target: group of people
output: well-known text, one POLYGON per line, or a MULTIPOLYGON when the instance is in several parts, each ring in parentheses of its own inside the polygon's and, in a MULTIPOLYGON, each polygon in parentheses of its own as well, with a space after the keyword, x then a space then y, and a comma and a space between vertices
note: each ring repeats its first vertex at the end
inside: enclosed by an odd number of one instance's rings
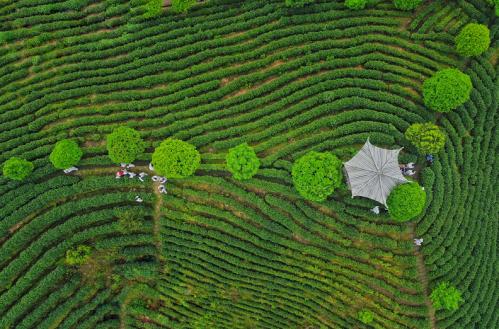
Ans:
POLYGON ((400 165, 400 168, 403 175, 413 176, 416 173, 414 169, 415 169, 415 164, 412 162, 409 163, 405 165, 400 165))
MULTIPOLYGON (((132 164, 121 163, 120 170, 116 172, 115 177, 117 179, 127 176, 132 179, 137 176, 140 181, 144 183, 144 178, 149 175, 144 172, 137 173, 127 170, 136 167, 132 164)), ((160 184, 158 187, 159 192, 162 194, 168 194, 165 185, 166 181, 167 183, 167 178, 162 176, 155 176, 150 177, 153 182, 159 182, 160 184)), ((136 195, 135 200, 137 202, 143 202, 143 199, 138 195, 136 195)), ((149 168, 152 172, 154 169, 153 165, 150 162, 149 168)))

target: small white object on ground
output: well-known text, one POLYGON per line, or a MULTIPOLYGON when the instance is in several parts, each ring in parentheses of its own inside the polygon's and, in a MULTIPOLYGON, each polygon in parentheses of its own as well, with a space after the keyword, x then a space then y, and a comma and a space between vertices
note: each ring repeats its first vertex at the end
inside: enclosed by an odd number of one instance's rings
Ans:
POLYGON ((167 193, 166 189, 164 185, 159 185, 158 190, 159 188, 159 192, 163 194, 167 194, 167 193))
POLYGON ((136 167, 134 166, 136 165, 129 163, 131 164, 127 164, 126 167, 127 169, 132 168, 136 167))
POLYGON ((139 178, 140 177, 148 176, 148 174, 144 172, 140 172, 139 174, 139 178))
POLYGON ((379 206, 375 206, 374 208, 370 209, 371 211, 377 215, 381 212, 380 211, 379 206))
POLYGON ((413 169, 415 167, 415 163, 411 162, 406 165, 406 166, 411 169, 413 169))
POLYGON ((424 238, 416 238, 415 237, 414 242, 416 246, 421 246, 424 240, 422 239, 424 238))
POLYGON ((129 178, 133 178, 137 175, 135 173, 131 172, 127 172, 127 173, 129 176, 129 178))
POLYGON ((159 181, 162 185, 163 184, 167 182, 167 178, 165 177, 160 177, 159 181))
POLYGON ((159 181, 160 177, 159 179, 159 176, 152 176, 151 180, 152 178, 152 181, 156 182, 159 181))
POLYGON ((138 203, 143 202, 143 199, 139 197, 141 196, 137 195, 135 197, 136 202, 140 202, 138 203))
POLYGON ((76 171, 80 170, 78 168, 73 166, 73 167, 68 168, 63 170, 63 172, 67 174, 68 173, 73 172, 71 171, 76 171))
POLYGON ((149 164, 149 170, 154 171, 154 168, 151 161, 149 164))
POLYGON ((407 170, 406 173, 407 175, 411 176, 415 174, 415 171, 413 170, 407 170))

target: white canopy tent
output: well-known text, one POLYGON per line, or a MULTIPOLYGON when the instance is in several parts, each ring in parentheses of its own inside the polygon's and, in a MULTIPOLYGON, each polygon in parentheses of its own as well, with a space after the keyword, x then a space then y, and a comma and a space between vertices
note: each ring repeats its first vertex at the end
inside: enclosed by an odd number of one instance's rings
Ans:
POLYGON ((377 201, 386 206, 386 201, 391 191, 396 185, 408 182, 406 178, 402 175, 398 162, 398 155, 402 148, 395 150, 390 150, 377 147, 371 144, 368 139, 360 151, 354 157, 344 164, 348 183, 352 193, 352 197, 359 196, 365 197, 377 201))

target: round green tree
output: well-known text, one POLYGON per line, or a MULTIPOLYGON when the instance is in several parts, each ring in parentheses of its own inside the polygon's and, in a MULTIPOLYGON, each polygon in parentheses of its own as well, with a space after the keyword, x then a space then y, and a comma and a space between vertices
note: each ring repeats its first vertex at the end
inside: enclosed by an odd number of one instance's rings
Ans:
POLYGON ((367 324, 371 323, 372 322, 374 318, 373 313, 367 310, 360 310, 358 314, 358 318, 362 323, 367 324))
POLYGON ((234 178, 239 180, 243 180, 248 179, 254 176, 257 172, 260 166, 260 162, 254 150, 246 142, 235 147, 230 149, 226 157, 226 163, 228 170, 232 173, 234 178))
POLYGON ((186 12, 193 6, 197 3, 197 0, 173 0, 171 1, 172 9, 173 11, 177 13, 184 13, 186 12))
POLYGON ((50 160, 54 167, 58 169, 66 169, 71 167, 77 164, 80 160, 83 154, 82 150, 80 148, 76 142, 72 140, 65 139, 57 142, 49 157, 50 160))
POLYGON ((426 194, 419 184, 413 182, 406 183, 396 186, 391 192, 387 200, 387 205, 390 216, 393 219, 400 222, 404 222, 414 218, 422 212, 426 202, 426 194))
POLYGON ((300 195, 309 200, 316 201, 323 201, 334 192, 334 189, 340 186, 342 175, 341 169, 342 163, 336 156, 328 152, 323 153, 312 151, 297 160, 293 165, 292 170, 292 176, 294 185, 300 195))
POLYGON ((159 174, 168 178, 183 178, 191 175, 196 171, 200 164, 201 159, 200 155, 195 146, 180 140, 172 138, 168 138, 161 143, 155 150, 152 156, 152 163, 156 172, 159 174))
POLYGON ((10 157, 3 165, 3 175, 8 178, 21 181, 22 180, 29 176, 29 174, 33 171, 34 167, 33 163, 24 159, 16 157, 10 157))
POLYGON ((440 282, 437 286, 432 292, 430 298, 432 301, 433 305, 437 310, 442 309, 446 309, 452 311, 458 309, 459 305, 463 300, 460 291, 455 287, 451 285, 447 282, 440 282))
POLYGON ((409 126, 405 133, 405 136, 418 150, 421 154, 436 154, 444 147, 445 143, 446 137, 442 130, 437 126, 431 123, 416 123, 409 126))
POLYGON ((425 105, 431 109, 440 112, 448 112, 465 103, 470 97, 472 86, 470 77, 457 69, 449 68, 447 69, 440 70, 431 77, 425 80, 423 84, 423 97, 425 105))
POLYGON ((394 4, 397 9, 406 10, 412 10, 418 7, 422 2, 422 0, 394 0, 394 4))
POLYGON ((112 161, 116 163, 132 163, 138 156, 144 152, 145 144, 141 137, 139 132, 132 128, 123 126, 114 129, 112 133, 108 135, 106 144, 109 156, 112 161))
POLYGON ((85 264, 90 258, 91 252, 91 247, 84 245, 78 245, 77 247, 66 251, 65 263, 70 266, 81 265, 85 264))
POLYGON ((461 55, 465 57, 469 57, 478 56, 485 52, 489 48, 490 44, 490 31, 486 25, 473 23, 469 23, 463 28, 455 39, 456 51, 461 55))
POLYGON ((345 0, 345 6, 349 8, 349 9, 356 10, 364 9, 367 3, 367 0, 345 0))

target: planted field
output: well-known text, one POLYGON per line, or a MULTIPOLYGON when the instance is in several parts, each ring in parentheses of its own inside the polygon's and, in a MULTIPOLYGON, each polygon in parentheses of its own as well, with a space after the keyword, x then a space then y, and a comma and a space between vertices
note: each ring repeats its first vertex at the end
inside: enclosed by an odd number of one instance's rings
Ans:
POLYGON ((15 156, 31 161, 35 169, 23 182, 0 176, 0 329, 43 328, 283 328, 345 328, 490 329, 499 328, 498 246, 497 96, 498 92, 497 66, 499 22, 487 1, 426 1, 414 11, 400 11, 389 1, 372 0, 364 10, 349 10, 342 1, 322 0, 298 9, 287 8, 282 0, 212 0, 197 4, 183 15, 167 9, 158 18, 144 18, 143 0, 60 1, 46 0, 0 0, 0 164, 15 156), (391 149, 404 147, 398 161, 417 163, 416 180, 425 188, 426 204, 423 213, 408 223, 395 222, 384 210, 378 216, 369 210, 378 203, 364 198, 353 198, 344 181, 325 202, 306 201, 295 189, 291 174, 293 163, 309 151, 330 152, 345 162, 353 157, 368 138, 374 144, 391 149), (192 177, 167 180, 168 194, 161 194, 148 166, 155 147, 170 136, 195 145, 201 156, 201 165, 192 177), (423 82, 440 69, 456 67, 472 78, 471 99, 451 112, 441 113, 428 109, 423 102, 423 82), (124 124, 137 130, 145 142, 145 151, 135 162, 134 172, 147 172, 146 179, 114 178, 119 166, 109 159, 105 136, 124 124), (448 138, 430 166, 403 134, 409 125, 424 122, 436 123, 448 138), (469 22, 478 22, 490 28, 491 47, 479 56, 464 58, 455 51, 454 37, 469 22), (228 150, 242 143, 252 146, 261 163, 256 175, 246 181, 233 178, 225 163, 228 150), (77 171, 67 174, 53 166, 49 157, 57 141, 67 138, 76 141, 84 152, 77 171), (459 289, 463 300, 456 311, 435 309, 429 296, 438 283, 446 281, 459 289), (90 265, 76 267, 67 265, 67 253, 82 244, 93 249, 90 265), (359 320, 359 311, 372 312, 373 321, 366 325, 359 320), (415 247, 414 238, 424 238, 422 247, 415 247))

